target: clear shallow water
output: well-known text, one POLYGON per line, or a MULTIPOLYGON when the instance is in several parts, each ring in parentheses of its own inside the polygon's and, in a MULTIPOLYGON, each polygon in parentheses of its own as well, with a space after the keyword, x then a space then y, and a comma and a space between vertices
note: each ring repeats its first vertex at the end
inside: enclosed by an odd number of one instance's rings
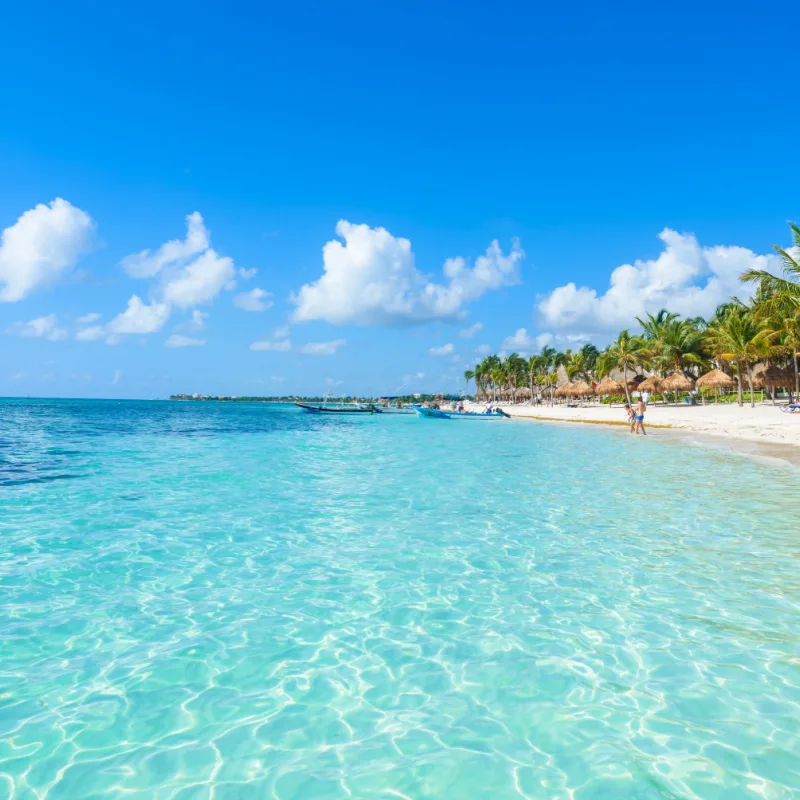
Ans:
POLYGON ((788 798, 800 795, 800 589, 797 473, 661 438, 631 439, 620 431, 523 423, 446 423, 409 417, 328 419, 275 406, 73 401, 0 401, 0 798, 416 798, 788 798))

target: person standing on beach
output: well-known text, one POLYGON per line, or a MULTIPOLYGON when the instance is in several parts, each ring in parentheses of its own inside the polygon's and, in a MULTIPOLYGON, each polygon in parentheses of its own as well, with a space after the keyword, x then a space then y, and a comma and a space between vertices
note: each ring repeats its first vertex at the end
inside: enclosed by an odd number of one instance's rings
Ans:
POLYGON ((645 407, 647 406, 649 402, 649 398, 650 394, 649 391, 645 391, 641 393, 641 398, 644 403, 645 407))
POLYGON ((632 435, 635 433, 636 423, 636 415, 634 411, 629 404, 626 403, 624 407, 625 412, 627 417, 627 420, 630 425, 630 432, 632 435))
POLYGON ((646 402, 641 395, 634 409, 635 422, 633 430, 638 436, 639 430, 643 435, 647 435, 643 424, 644 416, 647 407, 646 402))

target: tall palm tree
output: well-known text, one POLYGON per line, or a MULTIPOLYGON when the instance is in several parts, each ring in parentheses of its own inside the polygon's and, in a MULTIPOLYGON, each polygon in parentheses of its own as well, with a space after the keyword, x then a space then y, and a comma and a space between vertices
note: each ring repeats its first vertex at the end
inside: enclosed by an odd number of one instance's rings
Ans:
POLYGON ((640 336, 632 336, 628 330, 622 330, 615 341, 610 344, 600 355, 598 359, 598 367, 604 374, 608 374, 614 369, 620 370, 623 374, 623 380, 627 403, 631 402, 628 384, 628 373, 634 373, 647 358, 647 345, 640 336))
MULTIPOLYGON (((792 246, 789 250, 773 245, 781 261, 783 276, 775 275, 766 270, 747 269, 740 277, 743 282, 759 282, 761 291, 767 296, 768 314, 778 312, 790 317, 794 316, 794 310, 800 307, 800 262, 795 254, 800 253, 800 225, 789 223, 792 241, 792 246)), ((798 368, 798 340, 796 335, 789 335, 792 342, 790 355, 795 379, 795 392, 800 392, 800 372, 798 368)))
POLYGON ((465 394, 468 394, 469 384, 470 380, 475 379, 475 372, 469 369, 464 372, 463 376, 465 380, 465 394))
POLYGON ((544 363, 541 356, 537 355, 533 355, 529 357, 526 365, 528 384, 531 394, 531 401, 533 399, 535 387, 538 382, 538 376, 544 367, 544 363))
POLYGON ((708 347, 715 358, 732 364, 736 367, 737 379, 737 398, 739 406, 743 406, 743 374, 747 375, 750 391, 751 408, 755 405, 754 398, 752 368, 759 358, 769 355, 771 332, 760 327, 757 323, 753 314, 746 308, 741 307, 732 309, 723 317, 710 326, 707 332, 708 347))

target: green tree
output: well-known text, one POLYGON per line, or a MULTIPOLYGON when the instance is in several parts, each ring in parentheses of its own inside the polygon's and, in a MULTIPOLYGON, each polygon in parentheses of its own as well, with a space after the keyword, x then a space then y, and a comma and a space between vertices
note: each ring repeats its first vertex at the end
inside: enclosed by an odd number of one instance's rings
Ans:
POLYGON ((722 318, 715 321, 707 330, 707 344, 713 356, 719 360, 733 364, 736 368, 737 380, 737 397, 739 406, 743 406, 743 374, 747 375, 750 391, 751 408, 755 406, 752 379, 752 368, 759 358, 769 356, 771 332, 762 328, 758 325, 752 312, 744 307, 730 309, 722 318))
POLYGON ((614 368, 620 370, 623 375, 623 382, 627 401, 630 405, 630 394, 628 384, 628 374, 635 374, 647 356, 647 346, 644 340, 638 336, 632 336, 628 330, 622 330, 615 341, 610 344, 598 357, 598 369, 607 376, 614 368))

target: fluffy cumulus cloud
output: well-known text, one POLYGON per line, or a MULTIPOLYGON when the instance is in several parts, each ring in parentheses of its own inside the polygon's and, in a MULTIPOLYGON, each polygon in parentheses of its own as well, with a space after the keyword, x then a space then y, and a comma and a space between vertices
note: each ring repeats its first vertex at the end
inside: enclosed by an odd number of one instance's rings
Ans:
POLYGON ((524 255, 517 241, 513 242, 511 251, 506 256, 496 241, 470 266, 464 258, 447 259, 443 268, 445 283, 432 282, 417 269, 409 240, 395 237, 385 229, 354 224, 341 219, 335 229, 341 240, 330 240, 323 248, 323 274, 316 282, 304 285, 293 299, 296 305, 294 321, 324 320, 336 324, 401 327, 437 320, 461 319, 467 305, 488 291, 519 282, 520 264, 524 255))
POLYGON ((744 247, 734 246, 701 247, 693 234, 682 234, 667 228, 658 235, 665 247, 656 259, 621 265, 611 273, 609 286, 602 294, 591 288, 570 283, 556 289, 537 303, 537 309, 546 325, 558 331, 570 331, 585 339, 594 334, 610 333, 635 326, 635 317, 666 308, 687 317, 712 315, 717 305, 728 300, 732 294, 742 296, 750 293, 752 289, 738 281, 740 274, 747 269, 777 269, 776 258, 770 255, 759 255, 744 247))
POLYGON ((154 333, 160 330, 168 320, 170 313, 170 307, 165 304, 153 303, 149 305, 143 302, 136 294, 130 298, 126 310, 113 319, 107 327, 107 332, 112 335, 129 334, 147 334, 154 333))
POLYGON ((199 212, 194 212, 186 217, 187 227, 187 234, 185 240, 172 240, 167 242, 155 251, 145 250, 129 256, 122 260, 121 264, 132 278, 146 278, 155 276, 165 267, 169 267, 179 263, 183 263, 207 250, 210 246, 210 235, 199 212))
POLYGON ((242 310, 250 312, 260 312, 268 309, 274 304, 270 299, 272 294, 260 288, 253 288, 252 290, 235 295, 233 299, 233 305, 242 310))
POLYGON ((97 313, 89 313, 78 318, 76 322, 80 325, 89 325, 97 322, 101 319, 101 314, 97 313))
POLYGON ((450 355, 454 353, 455 349, 454 345, 451 342, 446 344, 438 347, 434 347, 429 349, 429 355, 438 357, 442 357, 450 355))
POLYGON ((87 213, 59 197, 48 204, 39 204, 22 214, 15 224, 4 230, 0 242, 0 302, 13 302, 21 300, 38 289, 53 284, 70 272, 81 256, 91 249, 94 241, 94 223, 87 213))
POLYGON ((526 353, 532 351, 535 346, 534 339, 530 336, 526 328, 520 328, 511 336, 507 337, 501 342, 501 351, 511 352, 526 353))
POLYGON ((172 334, 165 342, 165 347, 172 348, 179 348, 197 346, 202 346, 206 344, 206 340, 179 334, 172 334))
POLYGON ((66 339, 68 335, 66 330, 59 327, 57 317, 54 313, 50 315, 39 317, 26 322, 18 322, 12 325, 6 332, 10 334, 27 338, 42 338, 52 341, 58 341, 66 339))
MULTIPOLYGON (((207 314, 194 307, 210 304, 221 292, 235 287, 236 270, 232 259, 218 255, 211 247, 211 237, 200 214, 195 212, 187 216, 187 233, 185 239, 168 241, 155 251, 146 250, 123 259, 121 264, 131 277, 152 279, 148 303, 135 294, 130 298, 127 309, 114 318, 104 329, 107 343, 116 345, 122 335, 155 333, 165 325, 174 309, 192 309, 192 317, 175 327, 175 335, 167 339, 169 347, 178 347, 205 344, 204 340, 190 338, 186 334, 200 332, 204 327, 207 314)), ((101 338, 94 325, 83 333, 84 339, 101 338)))

